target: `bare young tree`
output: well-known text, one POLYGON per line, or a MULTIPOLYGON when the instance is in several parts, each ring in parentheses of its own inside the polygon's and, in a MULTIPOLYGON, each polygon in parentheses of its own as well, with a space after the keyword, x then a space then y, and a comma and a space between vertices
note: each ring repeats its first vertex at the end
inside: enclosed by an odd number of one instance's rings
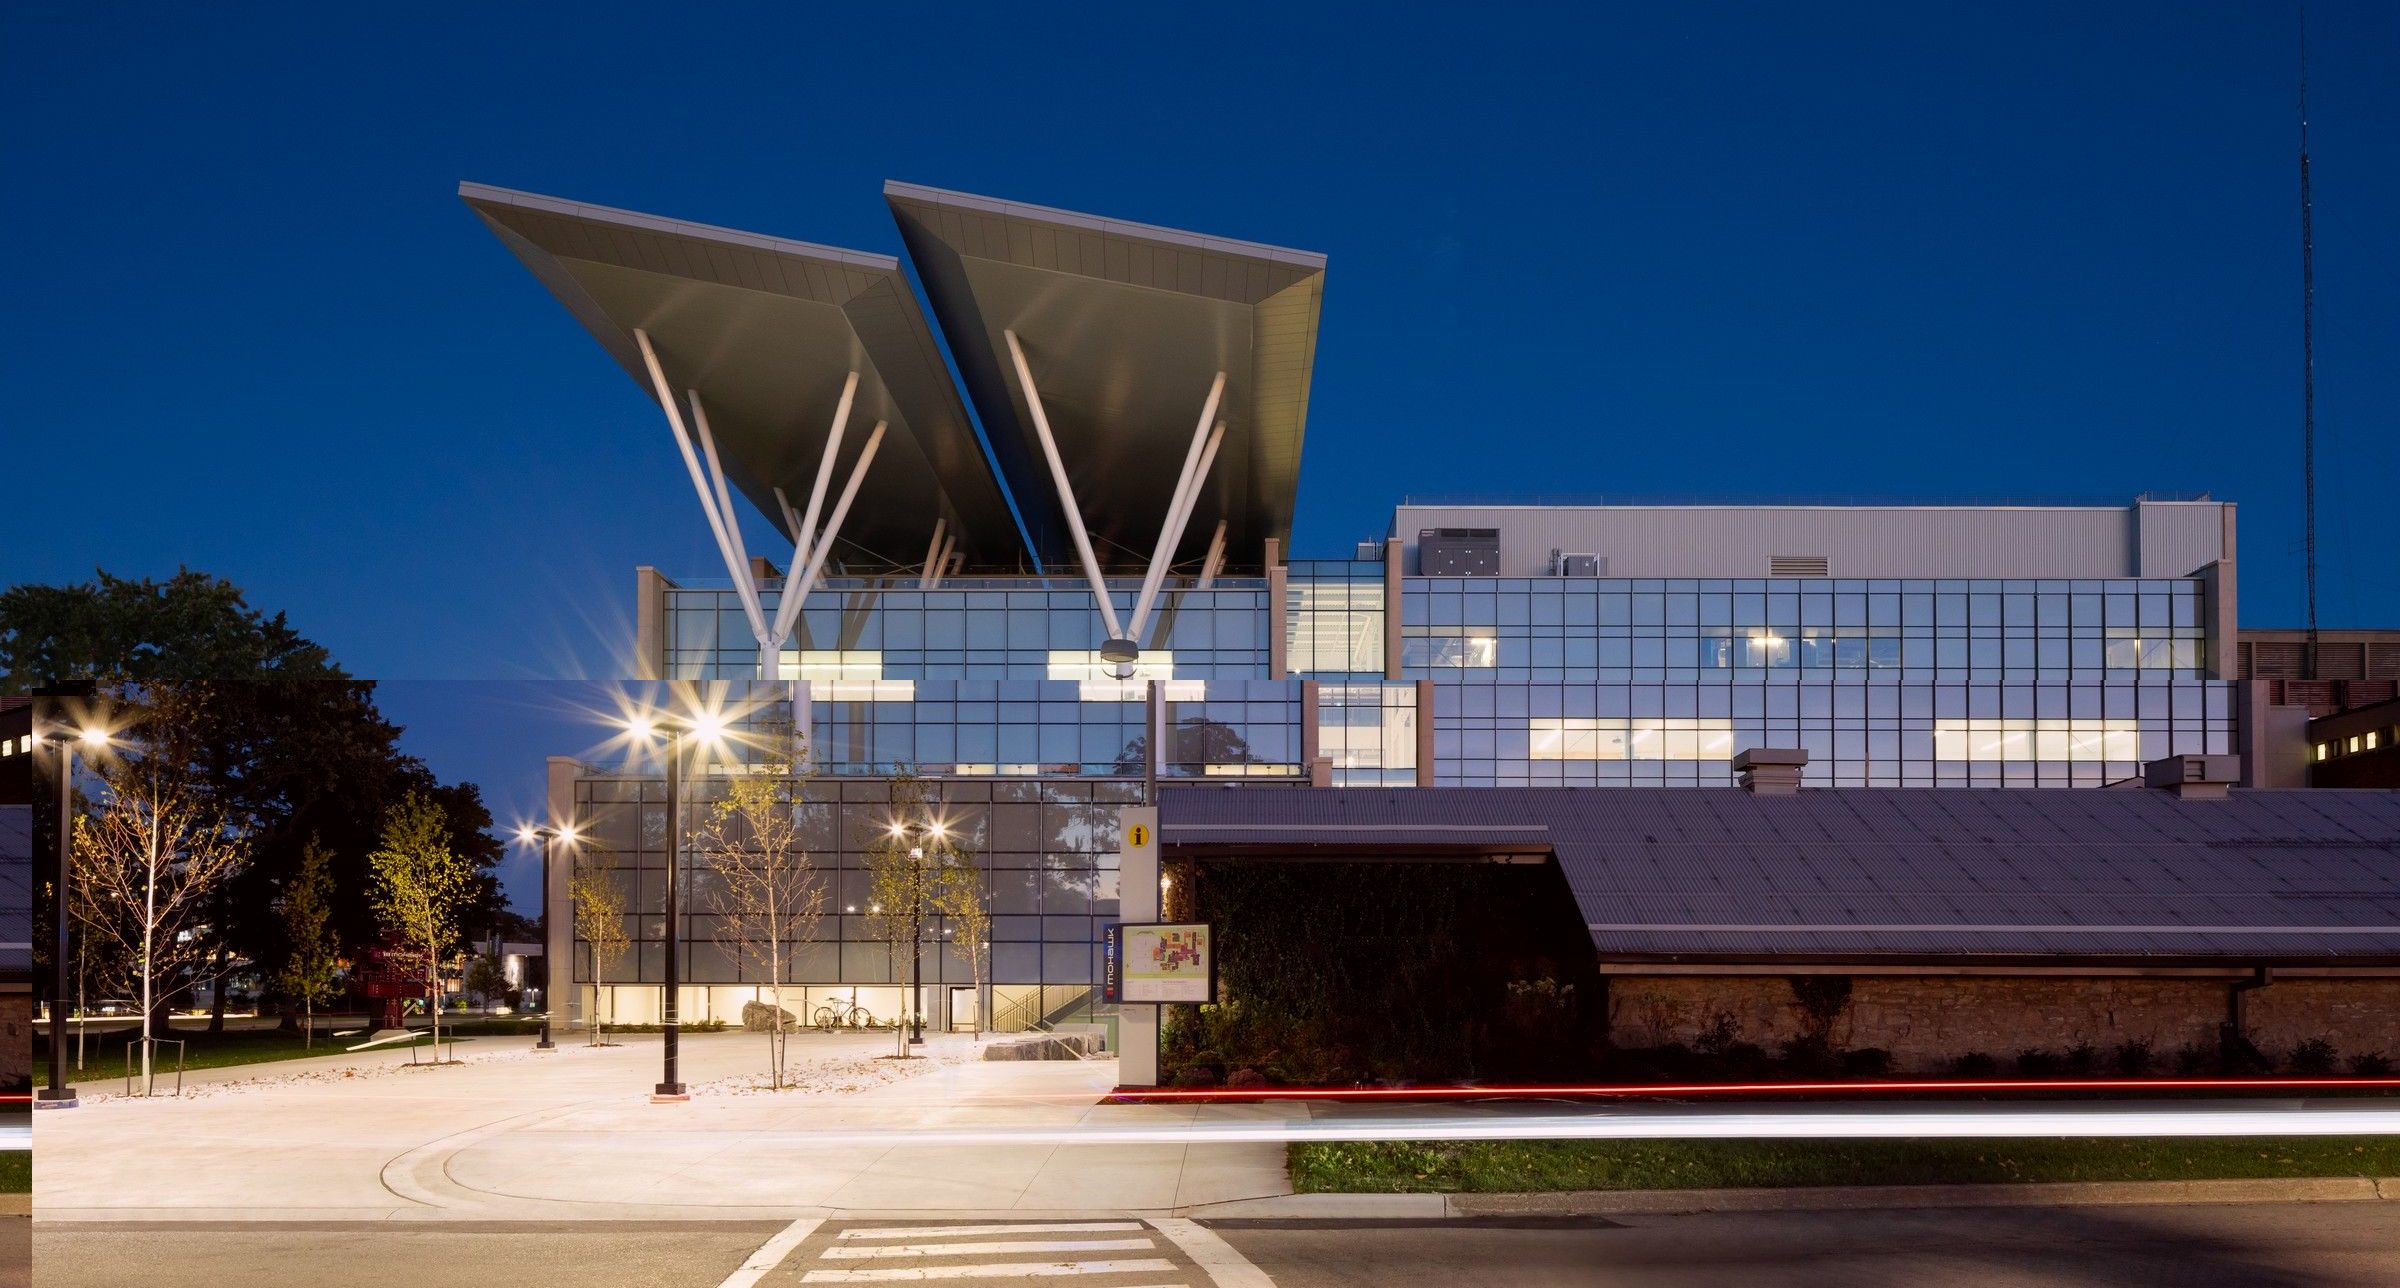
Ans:
POLYGON ((591 954, 595 1004, 592 1027, 592 1045, 604 1045, 605 1016, 601 1013, 600 1000, 607 995, 604 984, 604 964, 621 956, 631 943, 624 926, 626 902, 622 886, 609 874, 578 860, 570 874, 569 887, 576 937, 585 942, 591 954))
MULTIPOLYGON (((916 939, 935 894, 939 843, 943 830, 931 811, 923 782, 903 767, 890 783, 890 821, 864 855, 869 876, 869 929, 884 943, 893 976, 909 985, 903 963, 916 951, 916 939)), ((910 998, 898 1023, 897 1057, 908 1058, 908 1013, 915 1011, 916 999, 910 998)))
POLYGON ((788 956, 798 945, 814 941, 825 898, 810 855, 800 843, 804 788, 808 775, 807 748, 796 733, 785 738, 752 773, 731 778, 693 839, 715 879, 712 904, 744 957, 766 974, 772 999, 769 1019, 771 1086, 779 1091, 784 1084, 789 1027, 782 997, 788 956))
MULTIPOLYGON (((102 793, 97 814, 75 816, 72 845, 74 918, 84 929, 94 964, 112 984, 139 990, 141 1005, 141 1075, 146 1094, 152 1081, 156 1014, 165 989, 196 974, 215 957, 219 939, 205 912, 215 893, 248 861, 248 844, 208 802, 173 756, 130 753, 101 764, 102 793)), ((163 697, 151 710, 152 727, 171 728, 173 699, 163 697)))
POLYGON ((385 926, 424 957, 435 1060, 440 1061, 441 965, 459 935, 458 916, 474 893, 472 861, 450 848, 448 822, 440 805, 421 792, 412 791, 388 813, 381 845, 371 856, 374 904, 385 926))
POLYGON ((951 943, 970 969, 976 996, 974 1035, 979 1040, 983 1032, 986 1007, 985 987, 990 953, 990 916, 982 873, 973 852, 958 841, 954 835, 946 833, 939 839, 941 860, 934 902, 949 924, 951 943))

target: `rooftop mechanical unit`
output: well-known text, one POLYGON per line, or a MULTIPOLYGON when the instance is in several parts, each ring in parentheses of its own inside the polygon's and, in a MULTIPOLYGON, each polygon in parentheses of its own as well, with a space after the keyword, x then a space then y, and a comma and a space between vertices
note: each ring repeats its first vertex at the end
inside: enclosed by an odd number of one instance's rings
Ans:
POLYGON ((1499 530, 1492 528, 1439 528, 1419 531, 1419 574, 1427 576, 1498 576, 1500 563, 1499 530))

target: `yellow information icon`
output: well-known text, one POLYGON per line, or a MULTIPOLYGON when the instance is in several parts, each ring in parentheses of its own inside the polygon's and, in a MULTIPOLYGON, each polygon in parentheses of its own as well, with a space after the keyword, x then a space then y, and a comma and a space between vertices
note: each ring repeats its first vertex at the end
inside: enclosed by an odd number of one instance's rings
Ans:
POLYGON ((1146 825, 1136 823, 1129 827, 1126 836, 1128 847, 1138 848, 1147 845, 1150 839, 1150 832, 1146 825))

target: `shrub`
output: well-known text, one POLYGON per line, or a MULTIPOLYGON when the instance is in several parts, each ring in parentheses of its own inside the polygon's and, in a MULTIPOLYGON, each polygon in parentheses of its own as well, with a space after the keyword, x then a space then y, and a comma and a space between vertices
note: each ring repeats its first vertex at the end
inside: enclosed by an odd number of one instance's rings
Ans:
POLYGON ((2064 1055, 2061 1062, 2061 1072, 2071 1076, 2089 1076, 2099 1068, 2100 1052, 2093 1044, 2086 1042, 2069 1049, 2064 1055))
POLYGON ((1730 1012, 1718 1012, 1712 1019, 1711 1023, 1693 1039, 1692 1048, 1704 1056, 1723 1056, 1733 1047, 1741 1044, 1739 1023, 1730 1012))
POLYGON ((2115 1046, 2112 1056, 2112 1064, 2117 1073, 2130 1077, 2138 1077, 2149 1073, 2157 1061, 2150 1042, 2134 1038, 2115 1046))
POLYGON ((1956 1074, 1963 1077, 1986 1078, 1998 1073, 1998 1064, 1994 1057, 1984 1052, 1974 1051, 1959 1055, 1953 1062, 1953 1069, 1956 1074))
POLYGON ((2189 1043, 2179 1047, 2174 1056, 2174 1066, 2177 1073, 2188 1075, 2200 1074, 2213 1068, 2218 1061, 2218 1053, 2213 1049, 2201 1043, 2189 1043))
POLYGON ((2307 1075, 2319 1075, 2331 1072, 2336 1065, 2336 1049, 2330 1041, 2322 1038, 2312 1038, 2300 1043, 2292 1049, 2287 1059, 2291 1072, 2307 1075))
POLYGON ((1179 1087, 1204 1087, 1213 1086, 1217 1080, 1214 1070, 1204 1066, 1186 1065, 1176 1071, 1172 1079, 1172 1085, 1179 1087))
POLYGON ((1765 1051, 1754 1043, 1737 1042, 1707 1061, 1710 1076, 1733 1080, 1754 1080, 1769 1072, 1770 1062, 1765 1051))
POLYGON ((1881 1077, 1889 1073, 1892 1063, 1891 1051, 1880 1048, 1863 1048, 1845 1051, 1841 1055, 1842 1071, 1847 1075, 1858 1077, 1881 1077))
POLYGON ((2055 1053, 2038 1049, 2026 1049, 2020 1051, 2014 1060, 2016 1073, 2028 1077, 2055 1077, 2060 1071, 2060 1057, 2055 1053))
POLYGON ((1824 1038, 1814 1033, 1780 1043, 1782 1064, 1788 1074, 1804 1077, 1821 1077, 1831 1075, 1840 1068, 1838 1058, 1824 1038))
POLYGON ((1229 1088, 1244 1089, 1265 1087, 1268 1083, 1266 1076, 1257 1070, 1248 1068, 1234 1070, 1227 1078, 1226 1084, 1229 1088))
POLYGON ((2381 1077, 2389 1075, 2392 1069, 2392 1061, 2381 1052, 2368 1052, 2351 1057, 2347 1063, 2351 1073, 2364 1077, 2381 1077))

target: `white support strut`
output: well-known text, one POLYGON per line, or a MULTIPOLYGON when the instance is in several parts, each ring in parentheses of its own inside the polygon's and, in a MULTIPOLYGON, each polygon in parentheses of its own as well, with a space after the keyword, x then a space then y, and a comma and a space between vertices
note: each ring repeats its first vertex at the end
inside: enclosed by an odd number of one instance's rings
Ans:
POLYGON ((957 546, 957 535, 955 531, 945 535, 938 551, 929 563, 922 584, 922 589, 933 589, 938 587, 947 570, 957 546))
MULTIPOLYGON (((1192 512, 1196 507, 1200 483, 1212 466, 1226 429, 1225 423, 1219 420, 1207 441, 1192 486, 1169 516, 1175 544, 1179 544, 1192 512)), ((1138 641, 1141 630, 1149 623, 1148 611, 1169 568, 1163 563, 1154 568, 1155 581, 1149 583, 1148 597, 1139 605, 1138 622, 1132 628, 1138 641)))
POLYGON ((698 436, 720 515, 723 519, 736 561, 742 570, 740 579, 749 579, 750 562, 723 470, 703 404, 696 390, 687 389, 687 398, 693 417, 692 424, 698 436))
POLYGON ((1021 345, 1013 329, 1003 333, 1067 521, 1068 528, 1093 591, 1102 619, 1112 640, 1125 638, 1093 550, 1042 404, 1021 345))
POLYGON ((804 515, 801 519, 793 565, 795 570, 808 563, 820 508, 828 487, 848 418, 851 412, 859 379, 859 373, 853 370, 846 379, 804 515))
POLYGON ((945 551, 946 518, 937 518, 922 566, 919 589, 929 589, 938 567, 938 561, 945 551))
POLYGON ((796 545, 803 540, 803 530, 799 517, 781 488, 772 489, 787 532, 796 545))
POLYGON ((1213 452, 1211 445, 1223 434, 1223 424, 1217 424, 1213 439, 1210 431, 1227 379, 1222 370, 1214 378, 1179 473, 1141 589, 1128 624, 1129 637, 1139 643, 1148 616, 1182 536, 1185 515, 1206 467, 1203 461, 1204 451, 1213 452))
POLYGON ((734 580, 736 591, 755 637, 764 645, 768 637, 766 618, 744 560, 737 557, 736 548, 726 528, 731 515, 720 514, 717 503, 682 418, 682 414, 646 331, 636 328, 633 333, 650 375, 658 401, 666 416, 721 555, 734 580))
POLYGON ((1222 566, 1229 520, 1221 518, 1216 526, 1196 584, 1196 589, 1205 590, 1209 589, 1222 566))
POLYGON ((878 450, 888 425, 880 420, 873 428, 825 526, 812 543, 812 552, 805 572, 796 579, 788 579, 773 629, 774 647, 778 649, 791 632, 807 596, 814 588, 852 502, 878 450))

